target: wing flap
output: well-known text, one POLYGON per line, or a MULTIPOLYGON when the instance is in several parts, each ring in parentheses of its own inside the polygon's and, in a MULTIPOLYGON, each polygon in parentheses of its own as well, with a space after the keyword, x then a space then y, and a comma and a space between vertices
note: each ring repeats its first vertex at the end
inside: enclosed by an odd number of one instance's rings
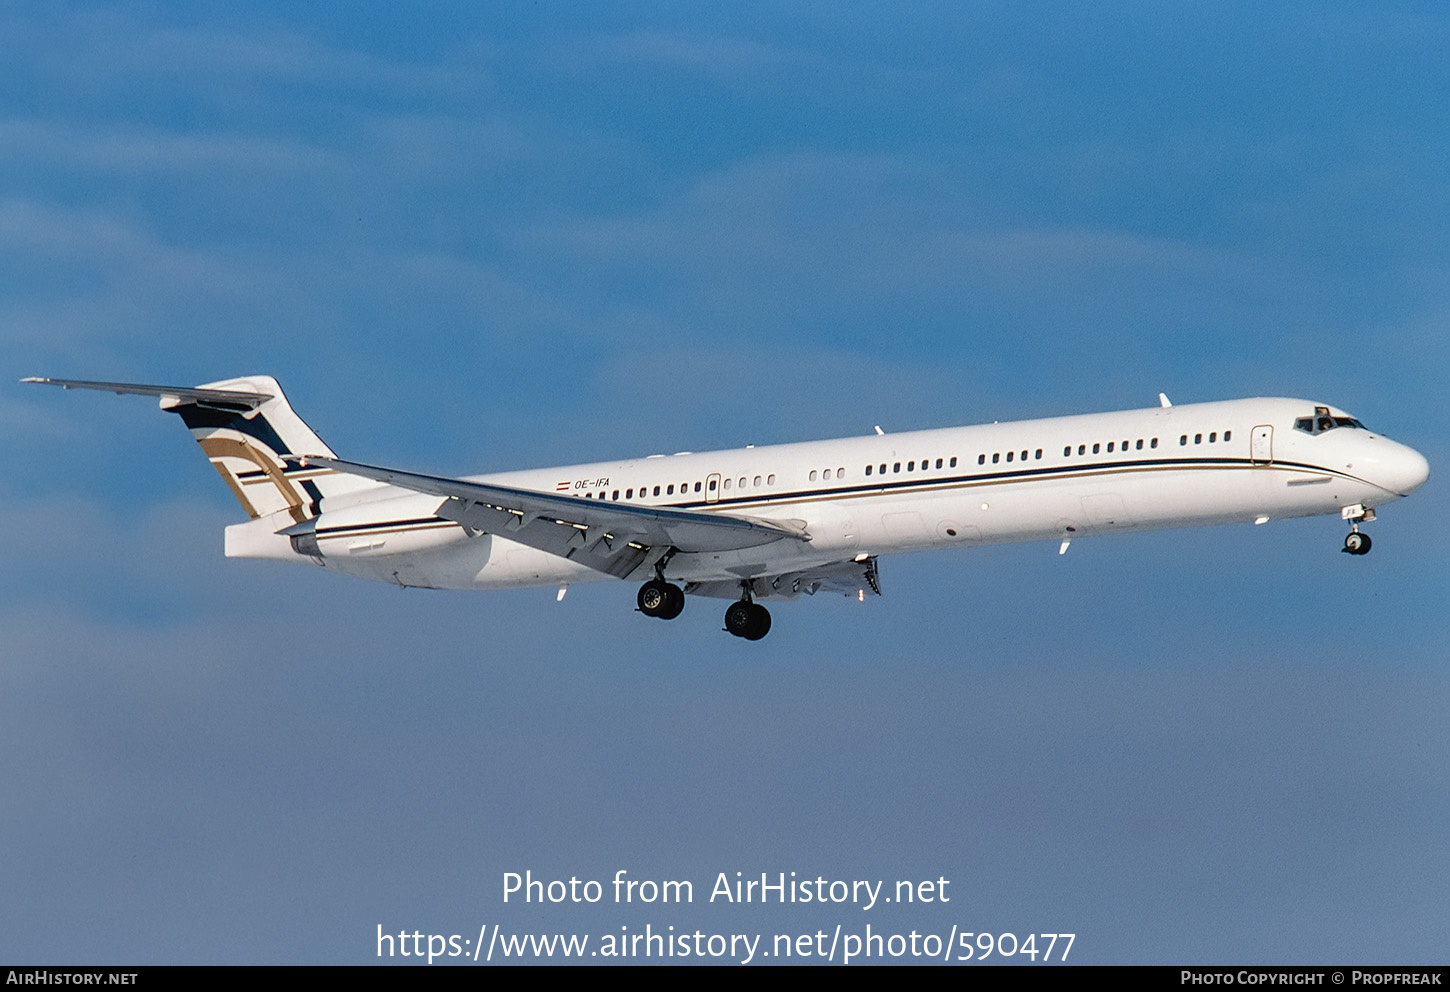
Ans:
POLYGON ((625 578, 649 557, 650 546, 637 540, 641 535, 603 531, 547 517, 526 517, 497 507, 450 497, 435 512, 440 517, 457 522, 470 529, 498 534, 518 543, 572 560, 619 578, 625 578))
MULTIPOLYGON (((752 585, 752 594, 758 599, 793 599, 803 594, 812 595, 822 591, 835 592, 849 596, 881 595, 876 556, 870 556, 858 561, 854 559, 755 579, 752 585)), ((687 583, 686 591, 691 594, 727 599, 740 598, 741 586, 738 580, 687 583)))

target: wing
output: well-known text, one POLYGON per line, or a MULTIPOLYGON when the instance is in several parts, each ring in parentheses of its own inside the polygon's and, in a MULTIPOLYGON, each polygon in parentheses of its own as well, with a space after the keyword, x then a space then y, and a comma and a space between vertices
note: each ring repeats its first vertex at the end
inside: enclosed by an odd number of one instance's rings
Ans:
POLYGON ((497 534, 517 543, 564 557, 614 576, 625 577, 641 564, 673 549, 685 553, 744 549, 781 541, 810 541, 809 533, 788 524, 734 515, 590 500, 486 483, 420 474, 323 457, 285 456, 306 467, 317 466, 444 498, 436 515, 476 530, 497 534))

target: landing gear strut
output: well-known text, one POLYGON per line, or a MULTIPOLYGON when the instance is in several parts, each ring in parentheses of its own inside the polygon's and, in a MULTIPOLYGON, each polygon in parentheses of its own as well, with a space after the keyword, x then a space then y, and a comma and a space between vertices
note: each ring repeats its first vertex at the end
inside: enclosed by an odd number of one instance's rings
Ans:
POLYGON ((685 594, 679 587, 665 581, 661 577, 644 583, 638 592, 637 601, 639 611, 648 616, 667 620, 671 620, 680 615, 685 605, 685 594))

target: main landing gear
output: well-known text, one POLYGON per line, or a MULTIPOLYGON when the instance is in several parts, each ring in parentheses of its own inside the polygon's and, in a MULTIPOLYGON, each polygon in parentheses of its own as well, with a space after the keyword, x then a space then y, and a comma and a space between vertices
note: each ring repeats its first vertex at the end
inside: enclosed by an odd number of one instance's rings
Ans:
POLYGON ((767 634, 771 625, 771 616, 766 608, 753 602, 739 601, 727 608, 724 619, 725 630, 733 635, 750 640, 759 640, 767 634))
POLYGON ((767 634, 771 626, 771 616, 766 608, 752 601, 750 582, 742 582, 742 599, 732 604, 726 610, 724 620, 725 630, 733 635, 750 640, 759 640, 767 634))
MULTIPOLYGON (((762 606, 752 602, 750 584, 742 582, 742 599, 730 605, 725 612, 725 630, 733 635, 754 641, 762 638, 770 631, 771 619, 769 612, 762 606)), ((685 605, 685 593, 680 587, 665 580, 661 574, 654 579, 645 582, 637 592, 638 611, 649 617, 670 620, 680 615, 685 605)))
POLYGON ((638 591, 637 600, 639 611, 647 616, 668 620, 676 618, 683 610, 685 603, 685 594, 681 588, 659 578, 645 582, 638 591))
POLYGON ((1368 554, 1373 544, 1368 534, 1360 532, 1359 523, 1373 521, 1375 517, 1374 510, 1357 504, 1342 509, 1342 519, 1350 521, 1351 531, 1346 537, 1342 551, 1354 555, 1368 554))

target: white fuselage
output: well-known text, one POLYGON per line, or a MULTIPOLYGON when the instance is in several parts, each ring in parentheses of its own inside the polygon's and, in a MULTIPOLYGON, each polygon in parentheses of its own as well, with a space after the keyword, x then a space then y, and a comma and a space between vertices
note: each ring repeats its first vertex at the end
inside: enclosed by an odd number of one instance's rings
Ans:
MULTIPOLYGON (((1057 541, 1137 530, 1332 514, 1357 503, 1368 509, 1400 497, 1425 482, 1429 466, 1414 450, 1356 426, 1314 434, 1294 428, 1296 420, 1315 413, 1315 403, 1291 399, 1250 399, 700 453, 689 453, 480 476, 477 481, 580 498, 721 512, 804 527, 810 541, 780 541, 742 550, 675 555, 669 562, 669 578, 689 582, 730 581, 899 551, 1037 540, 1057 541)), ((436 516, 441 498, 382 485, 324 500, 316 529, 319 556, 299 556, 268 517, 227 528, 228 555, 315 561, 349 574, 411 586, 486 588, 573 583, 611 577, 564 558, 465 528, 436 516)), ((634 580, 653 573, 643 564, 634 580)))

